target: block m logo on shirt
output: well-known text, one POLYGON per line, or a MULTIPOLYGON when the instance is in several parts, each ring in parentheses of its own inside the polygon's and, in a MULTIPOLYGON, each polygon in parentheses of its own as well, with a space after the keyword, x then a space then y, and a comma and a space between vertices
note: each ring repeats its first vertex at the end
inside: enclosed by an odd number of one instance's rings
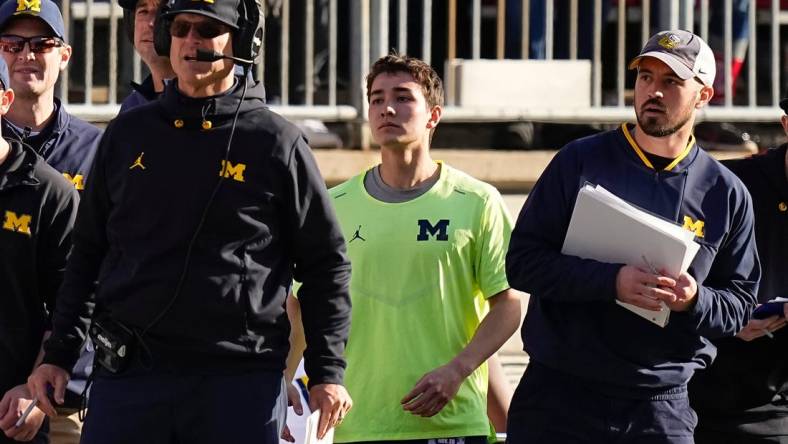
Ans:
POLYGON ((694 221, 690 216, 684 216, 683 228, 688 230, 694 233, 696 237, 700 238, 704 238, 704 228, 705 222, 701 220, 694 221))
POLYGON ((6 211, 3 223, 2 228, 9 231, 25 234, 31 236, 30 225, 32 218, 30 215, 23 214, 19 215, 12 211, 6 211))
POLYGON ((430 236, 434 236, 438 241, 448 241, 448 236, 447 231, 450 221, 447 219, 441 219, 434 225, 431 224, 429 220, 423 219, 418 220, 419 232, 417 237, 417 241, 425 241, 429 240, 430 236))

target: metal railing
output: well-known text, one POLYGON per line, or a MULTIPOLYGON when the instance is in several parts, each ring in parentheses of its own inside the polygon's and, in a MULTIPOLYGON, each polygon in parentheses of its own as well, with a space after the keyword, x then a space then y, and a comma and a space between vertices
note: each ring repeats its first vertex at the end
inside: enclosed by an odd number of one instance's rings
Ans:
MULTIPOLYGON (((456 80, 446 66, 457 59, 589 59, 592 66, 590 106, 586 108, 542 107, 477 108, 456 106, 450 93, 444 119, 458 121, 533 120, 572 122, 616 122, 634 117, 629 101, 634 77, 626 71, 627 61, 634 56, 650 34, 662 27, 696 30, 721 55, 724 103, 706 108, 700 119, 724 121, 775 121, 780 112, 777 107, 781 94, 782 58, 781 27, 788 19, 778 0, 771 0, 766 8, 754 0, 696 0, 639 1, 619 0, 263 0, 267 7, 265 59, 258 67, 258 75, 264 80, 272 108, 288 117, 364 123, 367 110, 364 79, 371 62, 392 50, 413 54, 431 63, 443 76, 449 90, 456 80), (746 51, 738 82, 744 82, 745 88, 734 88, 735 46, 745 39, 746 51), (747 33, 734 41, 734 20, 741 20, 741 4, 746 6, 747 33), (711 40, 710 22, 714 13, 723 16, 722 35, 711 40), (759 42, 768 45, 762 51, 759 42)), ((110 119, 117 112, 119 99, 128 91, 127 80, 140 80, 143 68, 119 28, 122 12, 115 0, 62 0, 62 6, 70 41, 82 63, 61 76, 60 96, 68 99, 69 110, 92 120, 110 119)))

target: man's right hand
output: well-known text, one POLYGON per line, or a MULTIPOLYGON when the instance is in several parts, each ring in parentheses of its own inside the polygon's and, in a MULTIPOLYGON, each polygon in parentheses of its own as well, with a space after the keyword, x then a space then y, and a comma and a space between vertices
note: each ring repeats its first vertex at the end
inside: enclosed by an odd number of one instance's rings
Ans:
POLYGON ((48 391, 49 387, 53 387, 53 396, 55 401, 59 404, 63 404, 66 388, 69 378, 69 373, 65 370, 57 366, 49 364, 43 364, 34 369, 28 380, 28 388, 32 396, 38 400, 38 407, 47 415, 51 417, 57 416, 55 409, 49 400, 48 391))
POLYGON ((676 301, 676 295, 672 291, 668 291, 660 287, 672 288, 676 286, 676 280, 670 277, 657 275, 641 270, 635 266, 625 265, 619 271, 616 278, 616 285, 617 299, 622 302, 628 303, 648 310, 659 311, 661 307, 659 302, 664 301, 669 304, 676 301))

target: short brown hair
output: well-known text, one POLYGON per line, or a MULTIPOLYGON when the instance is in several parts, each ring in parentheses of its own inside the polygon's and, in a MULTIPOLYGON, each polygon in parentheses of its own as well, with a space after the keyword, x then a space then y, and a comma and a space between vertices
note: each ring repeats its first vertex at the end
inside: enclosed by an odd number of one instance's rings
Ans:
POLYGON ((421 87, 427 103, 430 108, 437 106, 443 106, 444 100, 444 92, 442 82, 436 71, 428 64, 417 58, 394 52, 377 60, 373 65, 370 72, 366 78, 367 96, 368 102, 370 97, 372 85, 376 77, 383 73, 393 74, 401 72, 410 74, 421 87))

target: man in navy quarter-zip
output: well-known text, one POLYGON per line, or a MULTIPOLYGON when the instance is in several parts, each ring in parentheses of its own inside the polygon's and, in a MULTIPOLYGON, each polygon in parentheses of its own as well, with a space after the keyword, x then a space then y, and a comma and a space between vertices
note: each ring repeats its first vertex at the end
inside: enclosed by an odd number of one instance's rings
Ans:
POLYGON ((64 21, 58 7, 52 0, 6 0, 0 7, 0 52, 9 68, 11 87, 16 93, 14 105, 2 121, 2 132, 7 137, 17 139, 30 146, 81 192, 84 187, 101 135, 100 129, 68 113, 59 99, 55 97, 55 89, 60 71, 67 69, 73 50, 66 40, 64 21))
POLYGON ((507 258, 507 276, 512 287, 532 294, 521 334, 531 361, 516 391, 509 411, 508 438, 512 443, 692 443, 697 418, 687 399, 687 383, 695 371, 709 366, 716 351, 709 339, 735 335, 747 322, 755 302, 760 270, 755 244, 752 199, 739 179, 696 145, 692 132, 696 112, 712 98, 716 64, 710 48, 697 35, 684 31, 664 31, 652 36, 629 67, 637 70, 634 103, 638 123, 570 143, 557 153, 531 192, 514 229, 507 258), (700 249, 686 273, 679 276, 658 275, 627 264, 611 264, 560 254, 578 192, 586 182, 600 185, 629 202, 683 226, 694 233, 700 249), (670 321, 663 329, 617 305, 616 300, 657 311, 661 300, 671 311, 670 321))
POLYGON ((297 128, 265 107, 261 86, 235 76, 233 60, 250 65, 259 53, 263 29, 260 5, 256 0, 170 0, 155 29, 156 52, 169 55, 176 77, 157 100, 120 114, 105 130, 85 191, 74 231, 74 245, 53 318, 52 337, 45 343, 43 360, 27 381, 44 413, 55 415, 46 393, 48 384, 54 388, 54 401, 62 402, 64 387, 88 325, 96 346, 96 368, 81 443, 147 444, 241 442, 278 443, 287 405, 283 375, 290 336, 284 301, 294 278, 302 283, 300 298, 306 342, 305 365, 309 377, 310 407, 321 410, 319 437, 340 421, 352 404, 343 385, 344 349, 350 325, 349 266, 343 237, 322 179, 307 144, 297 128), (95 313, 91 313, 88 297, 95 290, 95 313))

